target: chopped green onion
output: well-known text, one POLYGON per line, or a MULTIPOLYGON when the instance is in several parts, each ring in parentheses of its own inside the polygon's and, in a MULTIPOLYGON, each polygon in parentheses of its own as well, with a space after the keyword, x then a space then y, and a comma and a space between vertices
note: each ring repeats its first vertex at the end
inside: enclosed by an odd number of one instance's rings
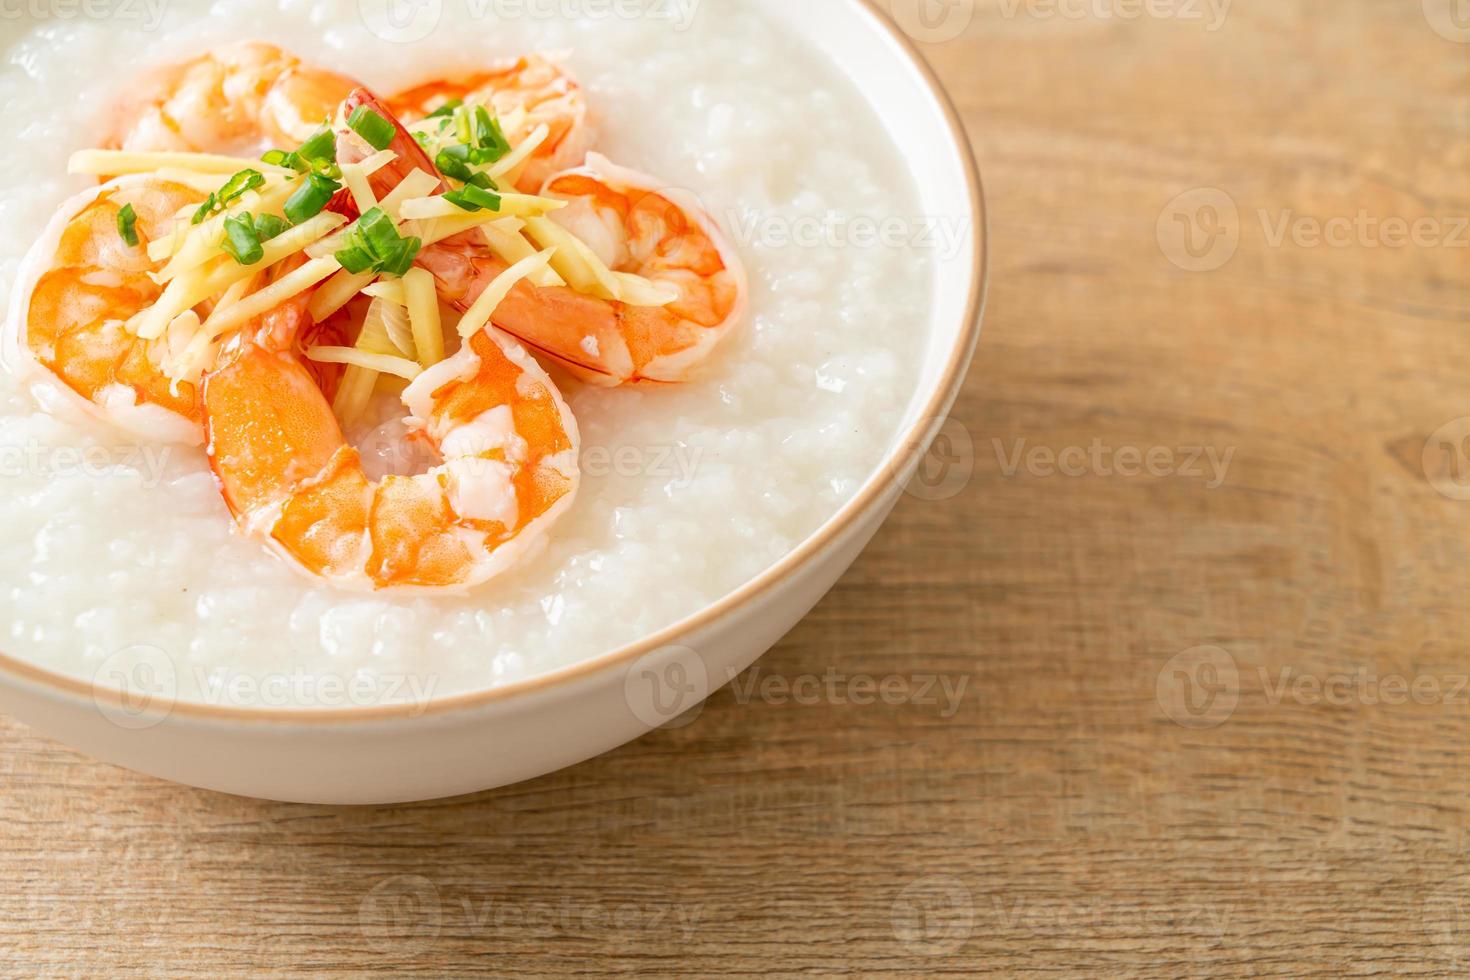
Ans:
POLYGON ((285 216, 294 224, 298 224, 320 213, 340 189, 339 183, 316 172, 307 175, 301 186, 288 198, 283 209, 285 216))
POLYGON ((272 149, 265 152, 261 158, 262 162, 275 166, 288 167, 294 167, 292 160, 293 154, 283 150, 277 149, 272 149))
POLYGON ((222 205, 227 204, 242 196, 246 192, 263 186, 265 182, 264 176, 258 171, 251 169, 247 169, 234 174, 217 193, 217 202, 222 205))
POLYGON ((248 212, 225 219, 224 226, 226 237, 221 247, 241 265, 250 265, 260 261, 263 257, 263 250, 259 236, 256 231, 250 214, 248 212))
POLYGON ((345 270, 355 275, 368 270, 376 264, 374 257, 363 247, 356 245, 351 245, 336 252, 335 257, 345 270))
POLYGON ((499 211, 502 202, 500 196, 471 183, 458 190, 446 192, 443 197, 460 209, 471 212, 487 209, 494 211, 499 211))
POLYGON ((217 202, 216 194, 211 193, 194 213, 191 220, 191 224, 196 225, 201 223, 215 210, 217 202))
POLYGON ((400 238, 394 222, 381 208, 375 207, 361 215, 357 223, 357 230, 370 252, 380 258, 387 257, 400 238))
POLYGON ((334 254, 343 268, 354 274, 371 270, 400 276, 408 270, 422 246, 421 239, 401 237, 392 219, 380 208, 372 208, 361 216, 344 234, 344 247, 334 254))
POLYGON ((290 224, 282 218, 271 214, 262 214, 254 217, 254 227, 261 242, 270 241, 289 228, 290 224))
POLYGON ((381 267, 383 272, 394 276, 401 277, 408 271, 422 246, 422 240, 416 236, 400 239, 392 256, 384 260, 381 267))
POLYGON ((390 145, 395 134, 395 127, 390 121, 367 106, 363 105, 353 110, 348 120, 349 127, 364 139, 376 150, 384 150, 390 145))
POLYGON ((476 145, 480 153, 476 163, 493 163, 510 153, 512 148, 500 125, 499 120, 491 117, 483 105, 475 108, 476 132, 476 145))
POLYGON ((453 119, 459 141, 464 144, 472 144, 474 140, 474 128, 471 107, 461 106, 454 111, 453 119))
POLYGON ((428 114, 425 118, 431 118, 448 117, 453 115, 455 110, 459 108, 463 103, 463 99, 450 99, 438 108, 428 114))
POLYGON ((137 216, 132 204, 125 204, 118 213, 117 220, 119 234, 128 246, 135 247, 140 243, 135 227, 137 216))
POLYGON ((445 175, 459 180, 463 182, 469 182, 473 177, 475 173, 468 164, 469 147, 464 144, 455 144, 442 150, 436 155, 435 162, 436 167, 445 175))
POLYGON ((330 129, 323 128, 305 141, 295 152, 300 159, 310 164, 312 169, 320 170, 336 163, 336 137, 330 129))

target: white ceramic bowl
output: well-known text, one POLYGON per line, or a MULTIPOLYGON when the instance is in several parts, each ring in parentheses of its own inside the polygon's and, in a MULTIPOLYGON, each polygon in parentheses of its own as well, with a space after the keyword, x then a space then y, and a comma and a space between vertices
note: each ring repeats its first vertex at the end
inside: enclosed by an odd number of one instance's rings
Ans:
POLYGON ((920 380, 897 439, 879 468, 852 501, 777 565, 696 615, 636 644, 525 682, 412 706, 302 711, 233 708, 178 702, 144 685, 132 691, 86 683, 0 654, 0 710, 100 759, 181 783, 255 797, 317 803, 388 803, 437 798, 483 790, 545 774, 615 748, 690 709, 758 658, 805 615, 848 567, 886 518, 956 396, 977 341, 986 275, 983 199, 978 174, 958 116, 909 41, 873 0, 743 0, 767 9, 778 25, 839 63, 889 126, 920 188, 923 214, 969 220, 969 235, 955 252, 939 255, 920 380))

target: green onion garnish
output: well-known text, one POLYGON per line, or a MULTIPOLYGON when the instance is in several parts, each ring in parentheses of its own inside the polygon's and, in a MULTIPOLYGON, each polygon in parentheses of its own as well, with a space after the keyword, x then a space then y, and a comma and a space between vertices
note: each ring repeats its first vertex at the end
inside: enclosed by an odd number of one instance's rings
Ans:
POLYGON ((341 184, 316 172, 307 175, 301 186, 288 198, 283 209, 286 218, 293 224, 299 224, 320 213, 340 189, 341 184))
POLYGON ((476 144, 480 158, 475 160, 476 163, 493 163, 510 153, 512 148, 500 125, 499 120, 491 117, 484 106, 477 106, 475 110, 476 130, 476 144))
POLYGON ((393 255, 382 262, 382 271, 393 276, 402 277, 410 268, 422 245, 421 239, 417 237, 408 237, 400 240, 393 255))
POLYGON ((453 112, 453 120, 460 143, 469 144, 474 143, 474 127, 471 107, 461 105, 453 112))
POLYGON ((448 117, 453 115, 455 110, 459 108, 463 103, 463 99, 451 99, 433 111, 428 114, 425 118, 431 118, 448 117))
POLYGON ((436 155, 435 164, 438 170, 445 175, 464 182, 470 182, 476 173, 468 166, 468 160, 470 148, 464 144, 456 144, 443 149, 436 155))
POLYGON ((396 130, 391 122, 365 105, 355 108, 348 119, 348 125, 375 149, 380 151, 386 149, 392 141, 396 130))
POLYGON ((201 223, 215 210, 217 202, 216 194, 211 193, 194 213, 191 220, 191 224, 196 225, 201 223))
POLYGON ((379 257, 386 257, 400 240, 395 224, 381 208, 375 207, 362 215, 357 223, 357 230, 370 252, 379 257))
POLYGON ((290 227, 289 223, 281 217, 269 214, 263 214, 254 217, 254 227, 260 241, 264 242, 273 239, 290 227))
POLYGON ((362 246, 351 245, 336 252, 335 257, 345 270, 353 274, 359 274, 373 267, 376 261, 372 255, 362 246))
POLYGON ((118 213, 117 222, 119 233, 128 246, 135 247, 139 244, 139 239, 135 229, 136 213, 131 204, 125 204, 118 213))
POLYGON ((222 205, 232 202, 248 191, 263 186, 265 182, 264 176, 258 171, 251 169, 247 169, 234 174, 221 188, 217 193, 217 202, 222 205))
POLYGON ((259 236, 255 228, 250 214, 248 212, 225 219, 224 226, 226 236, 221 247, 241 265, 250 265, 260 261, 263 257, 263 250, 259 236))
POLYGON ((299 146, 295 152, 300 159, 311 165, 312 169, 322 170, 336 163, 336 137, 330 129, 323 128, 299 146))
POLYGON ((371 270, 401 276, 408 270, 422 246, 421 240, 415 237, 405 238, 400 236, 393 222, 381 208, 373 208, 363 214, 344 234, 345 246, 334 255, 343 268, 354 274, 371 270))
POLYGON ((458 190, 446 192, 443 197, 451 203, 463 210, 471 212, 487 209, 495 211, 499 210, 501 206, 501 200, 500 196, 471 183, 458 190))

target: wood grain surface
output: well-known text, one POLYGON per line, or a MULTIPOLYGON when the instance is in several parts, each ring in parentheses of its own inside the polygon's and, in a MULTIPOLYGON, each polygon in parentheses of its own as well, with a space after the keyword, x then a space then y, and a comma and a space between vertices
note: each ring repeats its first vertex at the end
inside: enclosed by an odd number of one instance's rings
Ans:
POLYGON ((1461 0, 1291 0, 1233 5, 1193 0, 949 0, 917 20, 912 0, 894 2, 961 106, 983 166, 991 208, 992 296, 975 369, 925 476, 839 587, 753 671, 716 696, 696 721, 533 783, 443 803, 359 809, 274 805, 177 787, 96 763, 11 723, 0 724, 0 972, 9 975, 342 975, 387 968, 418 975, 846 975, 978 973, 1130 976, 1445 975, 1470 968, 1470 393, 1470 231, 1470 11, 1461 0))

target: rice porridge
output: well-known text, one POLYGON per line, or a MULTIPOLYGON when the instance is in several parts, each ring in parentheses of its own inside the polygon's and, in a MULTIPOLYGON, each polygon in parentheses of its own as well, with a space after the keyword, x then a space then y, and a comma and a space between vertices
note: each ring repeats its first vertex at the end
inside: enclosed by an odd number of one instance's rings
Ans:
POLYGON ((921 248, 844 234, 845 222, 908 218, 918 200, 896 148, 838 71, 732 0, 569 7, 445 1, 434 23, 396 18, 380 2, 255 1, 139 8, 133 18, 15 23, 0 84, 13 136, 0 150, 0 258, 6 290, 13 290, 22 258, 60 203, 94 181, 65 173, 70 153, 94 145, 121 88, 147 66, 185 60, 215 45, 248 37, 270 42, 385 93, 535 51, 556 51, 585 88, 602 153, 697 196, 735 246, 749 275, 750 311, 686 384, 597 388, 554 375, 581 432, 580 490, 540 550, 510 572, 462 595, 350 592, 310 579, 237 532, 201 449, 150 444, 91 418, 28 372, 0 374, 0 643, 9 654, 88 680, 119 656, 164 657, 176 674, 178 698, 209 703, 336 706, 441 696, 519 681, 639 639, 697 611, 777 562, 851 498, 879 462, 913 393, 932 266, 921 248), (325 676, 352 684, 353 695, 319 683, 325 676))

